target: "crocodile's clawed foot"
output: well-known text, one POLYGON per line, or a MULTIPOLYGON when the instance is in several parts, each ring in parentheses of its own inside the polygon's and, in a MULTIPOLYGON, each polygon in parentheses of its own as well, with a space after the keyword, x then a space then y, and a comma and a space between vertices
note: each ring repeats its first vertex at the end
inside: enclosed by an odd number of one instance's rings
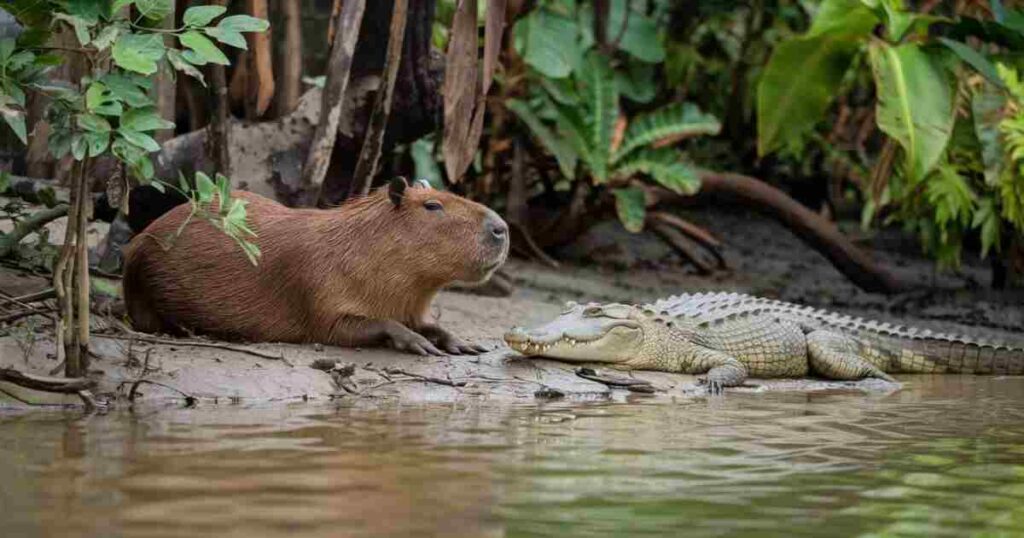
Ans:
POLYGON ((720 381, 710 379, 706 377, 697 377, 697 383, 706 387, 708 394, 713 395, 720 395, 724 393, 724 384, 720 381))

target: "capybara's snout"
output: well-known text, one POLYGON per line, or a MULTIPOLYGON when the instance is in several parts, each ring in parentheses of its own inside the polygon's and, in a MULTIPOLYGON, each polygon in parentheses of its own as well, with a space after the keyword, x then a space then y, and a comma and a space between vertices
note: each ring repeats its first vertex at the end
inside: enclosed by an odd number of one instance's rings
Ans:
POLYGON ((509 228, 506 222, 498 215, 489 209, 483 221, 482 242, 486 254, 484 262, 484 268, 485 272, 489 272, 503 264, 508 254, 510 246, 509 228))

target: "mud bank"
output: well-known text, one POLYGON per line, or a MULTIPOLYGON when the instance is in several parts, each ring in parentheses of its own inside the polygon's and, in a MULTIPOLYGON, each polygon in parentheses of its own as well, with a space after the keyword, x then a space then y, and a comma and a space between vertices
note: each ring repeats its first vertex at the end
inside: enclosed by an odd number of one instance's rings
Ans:
MULTIPOLYGON (((495 350, 477 357, 419 357, 386 350, 271 344, 239 346, 265 356, 212 347, 197 347, 182 341, 156 343, 123 335, 113 338, 104 335, 112 330, 111 319, 96 318, 92 365, 99 400, 127 406, 131 395, 136 404, 173 405, 228 405, 241 402, 274 401, 385 399, 407 402, 449 402, 471 400, 526 402, 541 399, 673 399, 703 397, 694 377, 656 372, 621 372, 596 368, 601 373, 649 381, 652 392, 640 393, 579 377, 573 364, 522 358, 504 346, 499 337, 511 326, 540 323, 556 316, 565 300, 642 302, 685 291, 730 290, 753 293, 901 324, 1023 343, 1024 301, 1017 293, 993 293, 985 288, 986 266, 970 259, 959 274, 941 274, 897 233, 871 239, 879 258, 906 276, 930 284, 929 289, 892 297, 863 293, 851 285, 823 257, 809 250, 779 225, 751 214, 728 211, 704 211, 684 215, 717 233, 726 243, 725 254, 733 270, 706 277, 694 274, 654 238, 630 236, 614 223, 603 224, 560 255, 574 264, 554 269, 515 259, 506 266, 517 286, 510 297, 499 298, 444 291, 434 306, 440 323, 462 337, 490 345, 495 350), (337 363, 332 373, 313 368, 312 364, 337 363)), ((44 375, 57 370, 51 322, 34 316, 0 336, 0 366, 44 375)), ((873 380, 853 383, 812 380, 754 380, 735 391, 855 391, 883 393, 899 390, 900 385, 873 380)), ((79 405, 79 398, 27 391, 0 381, 0 405, 53 404, 79 405)), ((0 290, 13 296, 46 288, 46 280, 1 269, 0 290)), ((916 383, 913 375, 899 378, 904 385, 916 383)))

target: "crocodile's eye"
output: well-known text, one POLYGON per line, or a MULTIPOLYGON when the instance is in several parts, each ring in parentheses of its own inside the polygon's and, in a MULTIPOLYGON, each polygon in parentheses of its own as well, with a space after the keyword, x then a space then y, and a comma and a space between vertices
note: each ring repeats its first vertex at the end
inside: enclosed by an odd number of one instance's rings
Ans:
POLYGON ((602 308, 597 306, 591 306, 583 309, 582 315, 586 317, 593 317, 602 315, 602 308))
POLYGON ((428 200, 424 203, 424 207, 429 211, 439 211, 443 210, 443 206, 440 201, 434 200, 428 200))

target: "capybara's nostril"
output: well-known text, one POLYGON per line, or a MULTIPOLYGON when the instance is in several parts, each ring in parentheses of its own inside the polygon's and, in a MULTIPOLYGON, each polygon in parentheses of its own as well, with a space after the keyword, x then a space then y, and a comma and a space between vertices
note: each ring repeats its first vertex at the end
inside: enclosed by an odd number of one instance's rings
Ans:
POLYGON ((508 226, 503 220, 497 219, 489 219, 485 226, 486 231, 495 242, 501 243, 507 240, 508 232, 508 226))

